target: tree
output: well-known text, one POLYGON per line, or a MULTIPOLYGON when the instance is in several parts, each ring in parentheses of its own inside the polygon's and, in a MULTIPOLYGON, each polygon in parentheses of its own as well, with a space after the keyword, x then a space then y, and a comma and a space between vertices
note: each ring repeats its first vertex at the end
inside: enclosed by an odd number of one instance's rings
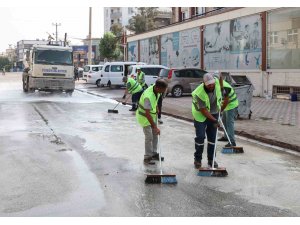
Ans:
POLYGON ((118 41, 115 35, 111 32, 106 32, 103 37, 103 38, 100 39, 99 50, 100 48, 100 55, 105 58, 110 59, 108 60, 116 59, 120 56, 120 52, 118 44, 118 41))
POLYGON ((11 66, 10 63, 9 59, 6 57, 0 57, 0 70, 4 69, 3 68, 4 66, 7 72, 9 68, 10 69, 11 66))
POLYGON ((138 10, 139 13, 131 18, 129 21, 129 23, 128 28, 134 31, 135 31, 136 34, 142 33, 152 29, 156 28, 154 21, 154 20, 158 13, 158 7, 139 7, 138 10))
POLYGON ((121 41, 123 33, 123 30, 121 24, 116 23, 112 25, 110 29, 111 32, 115 35, 119 42, 120 41, 121 41))

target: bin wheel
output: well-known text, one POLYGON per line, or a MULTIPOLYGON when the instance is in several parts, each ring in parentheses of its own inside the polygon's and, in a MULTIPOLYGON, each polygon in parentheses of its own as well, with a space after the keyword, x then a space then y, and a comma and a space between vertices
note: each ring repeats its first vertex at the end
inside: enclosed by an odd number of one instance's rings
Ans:
POLYGON ((252 111, 250 109, 250 112, 248 116, 249 120, 250 120, 252 115, 252 111))

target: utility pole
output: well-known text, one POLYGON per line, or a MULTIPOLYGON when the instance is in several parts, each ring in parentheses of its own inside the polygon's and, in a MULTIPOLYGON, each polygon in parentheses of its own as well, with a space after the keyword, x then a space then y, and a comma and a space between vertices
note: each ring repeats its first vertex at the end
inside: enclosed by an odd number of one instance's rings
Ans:
POLYGON ((56 26, 56 45, 58 41, 58 26, 61 26, 61 23, 52 23, 53 26, 56 26))
POLYGON ((89 36, 88 34, 89 39, 88 54, 88 64, 91 65, 92 63, 92 38, 91 34, 92 32, 92 7, 89 7, 89 36))

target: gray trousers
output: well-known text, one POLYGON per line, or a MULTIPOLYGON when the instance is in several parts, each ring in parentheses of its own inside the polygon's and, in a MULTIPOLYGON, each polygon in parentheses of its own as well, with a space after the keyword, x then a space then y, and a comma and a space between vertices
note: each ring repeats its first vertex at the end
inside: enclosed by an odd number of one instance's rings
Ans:
POLYGON ((155 134, 154 131, 151 126, 145 126, 147 127, 143 127, 143 131, 145 135, 145 153, 144 158, 146 159, 151 157, 155 154, 157 153, 158 135, 155 134))
MULTIPOLYGON (((222 120, 224 124, 226 130, 230 140, 233 143, 235 143, 234 125, 234 121, 238 113, 238 109, 236 106, 236 108, 226 111, 224 111, 222 120)), ((225 133, 224 136, 226 136, 225 133)))

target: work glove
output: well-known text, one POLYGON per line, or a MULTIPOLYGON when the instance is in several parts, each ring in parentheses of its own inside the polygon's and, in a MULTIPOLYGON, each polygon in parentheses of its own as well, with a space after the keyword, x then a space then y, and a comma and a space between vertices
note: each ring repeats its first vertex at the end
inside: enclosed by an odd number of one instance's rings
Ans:
POLYGON ((126 97, 126 94, 124 94, 122 98, 123 99, 127 98, 126 97))

